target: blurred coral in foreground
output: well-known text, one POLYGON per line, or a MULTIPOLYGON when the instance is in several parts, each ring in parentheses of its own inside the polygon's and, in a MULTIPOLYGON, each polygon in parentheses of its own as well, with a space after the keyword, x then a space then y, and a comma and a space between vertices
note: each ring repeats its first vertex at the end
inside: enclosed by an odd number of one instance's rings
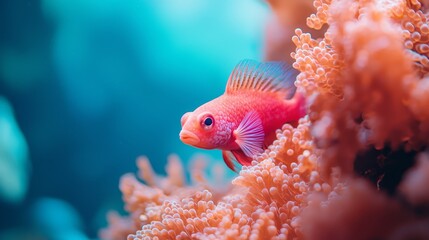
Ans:
MULTIPOLYGON (((426 149, 429 142, 429 82, 427 75, 429 68, 429 27, 427 18, 428 2, 414 0, 364 1, 340 0, 314 0, 315 13, 307 17, 307 25, 315 31, 321 28, 324 38, 316 38, 300 29, 295 30, 296 35, 292 39, 297 49, 290 54, 295 61, 292 65, 301 72, 296 81, 299 90, 307 96, 309 104, 308 116, 302 119, 296 127, 286 124, 277 133, 277 140, 260 156, 256 157, 251 167, 243 167, 238 177, 233 180, 231 189, 221 189, 214 187, 222 184, 206 182, 200 177, 197 185, 189 186, 184 184, 182 167, 177 159, 171 160, 168 168, 169 178, 163 179, 151 173, 147 160, 139 160, 140 176, 147 184, 140 183, 131 175, 123 176, 121 187, 130 217, 122 218, 111 214, 109 227, 100 234, 107 239, 125 238, 128 234, 128 239, 359 239, 429 239, 429 192, 426 186, 429 179, 429 157, 426 149)), ((193 176, 202 176, 202 168, 194 168, 193 176)), ((275 1, 270 1, 276 8, 275 1)))
POLYGON ((113 224, 109 229, 102 232, 102 238, 118 239, 130 230, 137 231, 128 239, 149 239, 157 237, 160 239, 177 238, 183 239, 194 238, 221 239, 223 238, 258 239, 262 236, 283 239, 289 237, 297 237, 301 234, 296 228, 299 224, 299 215, 302 209, 307 207, 306 195, 310 192, 330 192, 331 188, 330 184, 323 181, 316 169, 317 154, 313 147, 309 128, 310 124, 307 119, 302 119, 299 126, 295 128, 287 124, 277 132, 278 139, 259 158, 257 164, 242 169, 239 176, 232 181, 233 187, 229 192, 222 189, 216 189, 215 186, 225 186, 218 180, 211 186, 201 178, 202 168, 192 167, 194 179, 200 179, 199 183, 192 187, 183 185, 183 170, 177 159, 170 160, 167 169, 169 177, 165 179, 159 178, 152 174, 146 159, 138 160, 141 178, 149 185, 139 183, 133 176, 125 175, 121 182, 121 189, 127 204, 126 209, 132 213, 131 218, 126 220, 112 214, 109 221, 113 224))

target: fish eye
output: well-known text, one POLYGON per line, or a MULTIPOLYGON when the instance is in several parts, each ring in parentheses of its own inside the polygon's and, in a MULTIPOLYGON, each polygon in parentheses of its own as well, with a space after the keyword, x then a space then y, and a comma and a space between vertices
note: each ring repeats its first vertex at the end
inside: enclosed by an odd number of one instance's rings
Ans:
POLYGON ((202 129, 208 130, 212 128, 214 124, 214 119, 212 115, 208 114, 205 114, 207 115, 203 115, 200 119, 201 119, 201 126, 204 128, 202 129))
POLYGON ((204 121, 204 125, 207 126, 211 126, 213 122, 213 119, 209 117, 207 117, 204 121))

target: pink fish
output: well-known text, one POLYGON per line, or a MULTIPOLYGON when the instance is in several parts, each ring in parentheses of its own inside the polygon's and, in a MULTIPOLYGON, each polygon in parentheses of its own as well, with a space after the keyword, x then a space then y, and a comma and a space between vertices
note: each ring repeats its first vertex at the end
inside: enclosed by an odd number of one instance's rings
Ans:
POLYGON ((261 63, 250 60, 242 60, 234 69, 227 82, 225 93, 219 97, 204 104, 193 111, 185 113, 181 119, 182 129, 180 133, 180 138, 185 144, 204 149, 221 149, 224 161, 229 168, 236 171, 234 164, 235 161, 242 165, 250 165, 254 156, 263 152, 266 147, 275 139, 275 130, 281 128, 284 123, 296 123, 305 113, 305 104, 304 97, 296 91, 294 84, 296 74, 282 62, 271 62, 261 63))

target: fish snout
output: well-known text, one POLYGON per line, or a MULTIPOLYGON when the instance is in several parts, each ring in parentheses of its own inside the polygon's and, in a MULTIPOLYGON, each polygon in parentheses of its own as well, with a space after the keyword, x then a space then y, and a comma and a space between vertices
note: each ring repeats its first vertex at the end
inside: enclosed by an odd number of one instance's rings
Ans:
POLYGON ((180 135, 179 133, 180 139, 180 140, 186 144, 191 145, 195 145, 199 143, 200 142, 200 138, 195 134, 188 130, 181 130, 180 135))
POLYGON ((181 118, 181 126, 183 127, 191 113, 192 112, 188 112, 184 114, 181 118))

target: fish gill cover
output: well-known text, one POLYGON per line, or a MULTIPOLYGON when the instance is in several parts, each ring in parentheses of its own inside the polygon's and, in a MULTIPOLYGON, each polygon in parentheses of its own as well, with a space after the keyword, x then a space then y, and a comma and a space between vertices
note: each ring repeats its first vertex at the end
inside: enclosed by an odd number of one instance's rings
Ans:
POLYGON ((268 58, 278 58, 280 52, 285 60, 291 55, 294 68, 300 71, 296 83, 298 90, 308 97, 308 115, 300 120, 297 127, 286 124, 277 131, 277 140, 261 155, 255 158, 251 166, 244 166, 231 185, 205 180, 202 167, 192 167, 193 185, 187 185, 183 177, 184 171, 179 159, 173 155, 167 166, 168 176, 164 178, 153 173, 147 159, 138 159, 140 181, 132 174, 127 174, 121 179, 120 186, 129 216, 123 218, 113 212, 109 217, 110 226, 99 233, 105 239, 191 239, 429 239, 429 209, 429 155, 427 148, 429 141, 429 82, 427 75, 429 68, 429 27, 427 17, 429 2, 413 0, 356 1, 352 0, 314 0, 313 5, 315 13, 307 17, 290 13, 292 8, 307 10, 310 6, 306 0, 296 4, 284 4, 293 1, 271 0, 270 4, 276 16, 272 22, 283 36, 269 36, 273 33, 267 30, 268 58), (291 39, 297 48, 290 53, 289 46, 275 41, 291 41, 283 39, 291 39), (291 31, 305 22, 310 27, 291 31))

